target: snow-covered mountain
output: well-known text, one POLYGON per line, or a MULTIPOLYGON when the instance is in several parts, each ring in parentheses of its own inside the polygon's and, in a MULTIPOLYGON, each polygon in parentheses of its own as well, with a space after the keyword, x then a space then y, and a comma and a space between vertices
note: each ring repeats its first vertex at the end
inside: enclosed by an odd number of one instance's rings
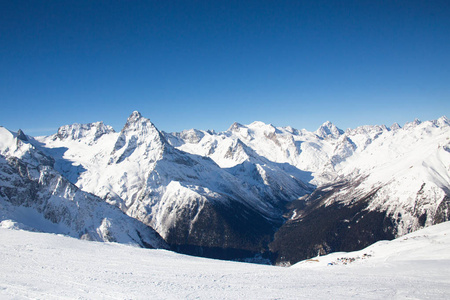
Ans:
POLYGON ((20 228, 35 231, 58 233, 86 240, 103 241, 111 241, 142 246, 142 247, 167 248, 166 244, 158 234, 150 227, 126 215, 116 207, 108 204, 96 196, 82 191, 47 164, 54 161, 38 150, 25 139, 20 133, 16 135, 0 126, 0 134, 2 138, 0 160, 0 221, 2 227, 20 228), (10 152, 18 156, 6 155, 10 152))
POLYGON ((381 239, 390 239, 449 219, 450 194, 450 122, 446 117, 422 123, 416 120, 401 127, 397 124, 390 126, 367 125, 344 131, 327 121, 314 132, 256 122, 249 125, 235 123, 225 132, 204 131, 192 129, 177 133, 160 132, 150 120, 133 111, 120 133, 101 122, 81 125, 77 124, 63 126, 53 136, 32 138, 21 132, 0 135, 0 154, 8 158, 13 157, 33 165, 53 168, 82 191, 90 193, 119 208, 129 216, 155 229, 175 250, 201 255, 225 258, 249 257, 259 253, 270 253, 271 258, 279 263, 290 263, 322 253, 360 249, 381 239))
POLYGON ((272 251, 280 253, 279 261, 286 260, 295 262, 305 257, 311 257, 319 252, 323 254, 335 251, 349 251, 361 248, 382 239, 391 239, 433 224, 449 220, 450 214, 450 132, 449 121, 444 117, 438 120, 421 123, 417 121, 405 125, 403 129, 390 130, 383 126, 365 126, 352 130, 347 130, 344 135, 356 146, 353 154, 335 166, 338 176, 336 181, 318 187, 313 193, 301 200, 292 202, 290 218, 276 234, 271 246, 272 251))
POLYGON ((174 248, 184 252, 221 257, 246 256, 265 250, 275 229, 282 224, 282 215, 285 204, 309 192, 311 187, 291 174, 296 168, 271 164, 265 158, 259 158, 258 163, 243 163, 231 169, 221 168, 210 158, 178 150, 168 143, 163 135, 149 120, 134 112, 128 119, 120 134, 108 129, 102 124, 64 126, 55 135, 34 140, 34 145, 42 152, 55 158, 55 167, 81 189, 99 196, 111 204, 116 205, 130 216, 152 227, 174 248))
POLYGON ((165 135, 173 145, 188 152, 209 156, 220 165, 229 167, 244 161, 254 161, 258 156, 279 164, 287 164, 301 170, 296 177, 317 187, 314 193, 288 204, 287 221, 276 234, 271 246, 271 252, 278 253, 277 262, 294 262, 306 257, 314 256, 317 252, 328 253, 333 251, 358 249, 381 239, 390 239, 449 219, 450 196, 450 123, 446 116, 434 121, 421 122, 417 119, 401 128, 397 123, 391 126, 364 126, 344 131, 327 121, 315 132, 300 131, 289 127, 279 128, 256 121, 248 126, 234 123, 227 132, 218 133, 193 130, 165 135), (253 149, 252 155, 247 154, 246 148, 253 149), (244 144, 237 150, 236 145, 244 144))

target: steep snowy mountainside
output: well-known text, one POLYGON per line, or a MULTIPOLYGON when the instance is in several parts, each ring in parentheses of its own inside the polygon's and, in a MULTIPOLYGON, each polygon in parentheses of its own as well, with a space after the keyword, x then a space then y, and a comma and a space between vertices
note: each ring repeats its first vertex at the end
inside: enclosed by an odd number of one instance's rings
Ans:
POLYGON ((129 217, 117 208, 106 203, 98 197, 81 191, 49 166, 40 165, 34 166, 11 156, 6 158, 0 154, 0 223, 2 227, 8 227, 62 234, 82 239, 100 241, 112 241, 121 243, 132 244, 144 247, 167 247, 165 243, 153 229, 129 217))
MULTIPOLYGON (((279 167, 267 166, 252 167, 243 166, 237 170, 222 169, 210 158, 184 152, 173 147, 152 123, 137 112, 133 112, 120 133, 106 132, 96 139, 85 139, 61 138, 57 135, 36 139, 42 149, 48 153, 59 153, 59 161, 71 166, 67 175, 75 174, 74 183, 83 190, 94 194, 119 207, 130 216, 139 220, 152 227, 167 241, 172 245, 194 251, 196 247, 223 248, 258 251, 262 248, 261 239, 268 240, 276 227, 280 225, 285 202, 294 200, 308 192, 311 188, 291 174, 295 168, 284 166, 288 172, 279 167)), ((253 150, 249 149, 241 142, 235 145, 251 154, 253 150)))
MULTIPOLYGON (((234 123, 227 131, 218 133, 195 130, 185 131, 181 133, 165 133, 166 139, 174 146, 184 151, 191 153, 209 157, 222 167, 232 167, 245 161, 251 160, 252 156, 237 145, 243 144, 253 151, 256 156, 261 156, 272 162, 279 163, 287 163, 302 171, 309 172, 312 176, 308 182, 317 186, 338 181, 340 176, 346 176, 355 169, 359 172, 371 171, 373 165, 387 163, 392 155, 399 156, 407 156, 416 143, 415 139, 424 140, 431 138, 433 134, 445 135, 448 121, 445 116, 437 120, 423 123, 430 124, 436 129, 430 134, 413 132, 418 125, 423 124, 418 120, 406 124, 403 129, 398 124, 389 128, 383 125, 367 125, 343 131, 330 122, 325 122, 315 132, 301 131, 288 127, 277 127, 259 122, 254 122, 249 125, 234 123), (379 146, 383 147, 383 155, 375 155, 379 146), (413 134, 413 138, 407 137, 413 134)), ((428 140, 429 144, 436 140, 428 140)))
POLYGON ((382 239, 391 239, 425 227, 445 221, 450 220, 450 128, 448 119, 444 117, 434 121, 420 122, 416 121, 401 129, 391 130, 381 127, 362 127, 346 134, 360 145, 349 158, 334 167, 339 173, 338 181, 317 188, 313 193, 299 201, 292 204, 291 218, 277 232, 271 246, 272 251, 280 253, 279 261, 285 260, 293 262, 316 255, 318 251, 323 254, 336 251, 347 251, 356 250, 382 239))
POLYGON ((321 125, 315 132, 316 135, 322 138, 326 138, 330 137, 335 138, 339 138, 344 132, 344 131, 338 128, 332 123, 329 121, 327 121, 321 125))
POLYGON ((263 157, 266 163, 288 164, 303 172, 303 176, 298 172, 298 179, 316 186, 323 181, 327 181, 334 176, 333 166, 330 161, 335 144, 334 140, 325 140, 313 133, 304 130, 300 131, 289 127, 281 128, 259 122, 254 122, 249 125, 234 123, 228 131, 218 133, 205 131, 185 131, 181 133, 165 133, 166 139, 174 146, 183 151, 209 157, 215 161, 218 165, 224 168, 231 168, 246 161, 260 161, 263 157), (191 138, 195 133, 196 139, 191 138))
MULTIPOLYGON (((164 134, 170 144, 175 146, 178 145, 177 149, 183 149, 187 152, 211 158, 223 168, 227 169, 230 173, 238 177, 248 186, 260 190, 264 197, 272 200, 279 199, 286 201, 295 200, 291 195, 301 195, 312 190, 314 186, 304 183, 311 180, 311 173, 303 171, 287 163, 277 163, 269 160, 265 157, 260 155, 253 149, 238 138, 234 138, 223 135, 218 136, 213 133, 207 131, 203 132, 198 130, 188 130, 180 133, 164 134), (299 194, 299 186, 303 188, 304 192, 299 194)), ((235 124, 231 127, 242 127, 244 126, 235 124)))
MULTIPOLYGON (((404 126, 408 129, 389 131, 384 131, 366 147, 364 151, 358 151, 344 163, 340 171, 342 178, 356 178, 361 177, 365 178, 359 186, 353 193, 378 189, 371 202, 370 209, 386 210, 391 214, 406 213, 401 210, 418 209, 418 205, 425 205, 424 201, 431 205, 440 202, 446 195, 450 195, 450 122, 443 116, 438 120, 425 122, 411 126, 404 126)), ((401 234, 418 229, 417 224, 408 223, 400 228, 401 234)))
POLYGON ((30 143, 28 138, 20 129, 18 133, 12 132, 5 128, 0 125, 0 155, 7 156, 11 156, 16 157, 28 163, 36 166, 42 164, 42 165, 53 166, 54 162, 53 158, 46 155, 30 143))

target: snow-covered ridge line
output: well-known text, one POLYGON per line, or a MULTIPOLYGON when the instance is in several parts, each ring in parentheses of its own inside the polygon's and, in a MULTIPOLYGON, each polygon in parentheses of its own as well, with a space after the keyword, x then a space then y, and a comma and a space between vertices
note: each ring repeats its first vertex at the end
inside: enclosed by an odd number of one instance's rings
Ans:
POLYGON ((99 139, 103 134, 115 133, 114 129, 110 126, 106 125, 102 122, 94 122, 96 123, 80 124, 77 123, 70 125, 61 126, 56 134, 55 138, 63 139, 78 140, 85 138, 93 142, 99 139))
MULTIPOLYGON (((0 127, 0 153, 6 157, 14 157, 34 166, 44 165, 55 170, 81 190, 95 195, 108 203, 116 206, 128 215, 153 228, 174 248, 184 252, 226 258, 271 253, 281 253, 293 245, 278 240, 291 235, 296 236, 294 229, 306 233, 299 225, 311 222, 311 226, 338 226, 347 219, 356 224, 335 234, 339 237, 361 235, 359 247, 382 238, 392 238, 448 219, 447 208, 450 204, 450 122, 446 117, 424 122, 417 120, 407 123, 403 128, 396 124, 390 126, 366 125, 344 131, 327 121, 314 132, 256 122, 246 125, 235 123, 225 132, 189 130, 178 133, 162 133, 151 121, 136 111, 130 115, 121 131, 117 132, 101 122, 63 126, 53 136, 32 138, 22 132, 14 133, 0 127), (326 218, 325 212, 334 214, 328 223, 320 223, 319 218, 326 218), (369 227, 372 234, 365 234, 369 227)), ((339 250, 341 246, 335 241, 315 234, 309 244, 301 247, 309 250, 297 257, 288 250, 283 258, 292 262, 288 256, 293 255, 294 260, 317 253, 317 249, 326 252, 339 250)))

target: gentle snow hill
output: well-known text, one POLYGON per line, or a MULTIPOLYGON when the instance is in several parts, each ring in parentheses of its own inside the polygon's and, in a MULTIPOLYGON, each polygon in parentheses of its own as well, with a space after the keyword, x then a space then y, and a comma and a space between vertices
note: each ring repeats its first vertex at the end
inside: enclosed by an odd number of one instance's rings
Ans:
POLYGON ((343 253, 317 258, 319 262, 304 262, 288 268, 213 260, 186 256, 162 250, 149 250, 111 243, 87 242, 57 235, 14 230, 0 228, 0 256, 1 260, 0 277, 0 298, 5 299, 149 299, 332 299, 395 299, 447 299, 450 292, 450 255, 448 250, 450 246, 450 222, 425 229, 390 242, 380 242, 362 251, 354 253, 343 253), (346 265, 327 266, 328 262, 340 256, 355 257, 364 253, 371 253, 371 257, 346 265))

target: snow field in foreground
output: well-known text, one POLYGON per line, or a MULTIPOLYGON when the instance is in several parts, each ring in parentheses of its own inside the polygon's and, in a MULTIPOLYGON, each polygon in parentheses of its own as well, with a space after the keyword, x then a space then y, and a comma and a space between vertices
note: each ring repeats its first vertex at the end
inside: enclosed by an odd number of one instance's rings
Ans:
POLYGON ((297 264, 288 268, 215 260, 186 256, 163 250, 151 250, 111 243, 88 242, 53 234, 38 233, 0 228, 0 299, 192 299, 309 299, 313 298, 326 299, 378 299, 383 298, 446 299, 450 292, 450 221, 402 237, 390 242, 380 242, 360 251, 349 253, 336 253, 297 264), (371 254, 367 259, 356 259, 353 263, 328 265, 339 258, 361 257, 365 254, 371 254))

